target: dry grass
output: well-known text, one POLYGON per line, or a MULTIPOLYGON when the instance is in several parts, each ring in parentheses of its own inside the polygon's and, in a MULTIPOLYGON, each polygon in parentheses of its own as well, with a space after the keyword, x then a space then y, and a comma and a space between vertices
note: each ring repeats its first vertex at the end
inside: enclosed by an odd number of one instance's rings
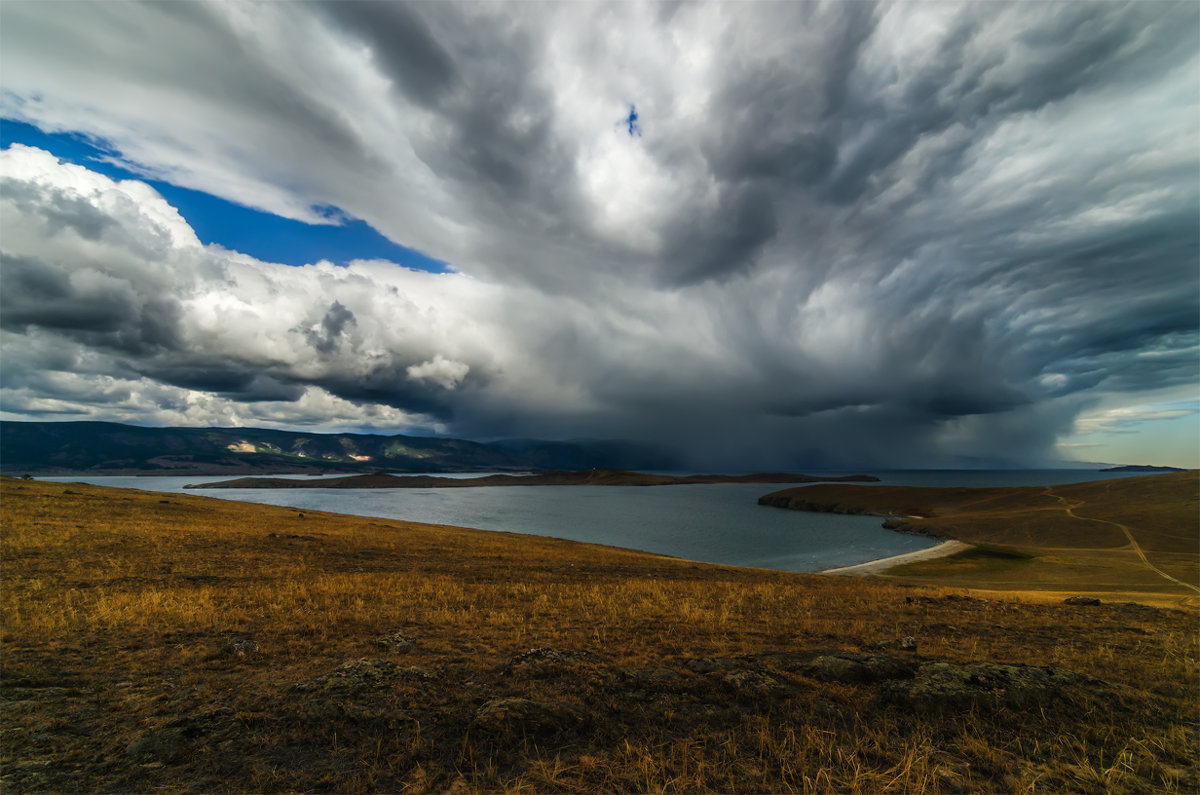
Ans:
POLYGON ((781 507, 910 517, 900 528, 965 541, 978 547, 947 558, 908 564, 888 570, 886 575, 913 583, 1008 590, 1074 590, 1131 593, 1139 602, 1196 606, 1200 587, 1200 471, 1177 473, 1049 487, 999 488, 862 487, 841 485, 818 485, 786 490, 764 498, 781 507))
POLYGON ((1197 756, 1197 614, 1114 603, 1086 609, 970 597, 956 590, 703 565, 617 549, 547 539, 88 486, 2 480, 0 783, 12 791, 690 791, 1194 791, 1200 784, 1197 756), (1096 684, 1015 704, 983 699, 930 711, 889 700, 881 682, 821 681, 785 654, 864 649, 902 636, 916 636, 920 652, 886 652, 900 659, 957 663, 988 661, 1058 667, 1098 677, 1096 684), (520 698, 561 711, 497 726, 480 722, 480 707, 498 698, 520 698), (513 657, 532 647, 592 651, 608 657, 516 669, 513 657), (342 662, 360 657, 394 664, 386 680, 344 682, 333 674, 342 662), (375 641, 399 631, 413 640, 412 649, 382 649, 375 641), (239 657, 230 643, 253 640, 258 649, 239 657), (702 669, 700 658, 727 658, 726 668, 702 669))

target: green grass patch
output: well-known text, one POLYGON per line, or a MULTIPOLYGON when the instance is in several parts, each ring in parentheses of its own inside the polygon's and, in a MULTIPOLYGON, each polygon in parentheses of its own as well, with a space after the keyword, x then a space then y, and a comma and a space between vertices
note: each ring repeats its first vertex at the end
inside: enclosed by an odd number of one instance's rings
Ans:
POLYGON ((989 545, 979 545, 946 557, 925 561, 919 561, 902 565, 888 571, 889 575, 912 576, 932 576, 948 574, 991 574, 1025 566, 1035 560, 1037 556, 1029 552, 1008 547, 989 545))

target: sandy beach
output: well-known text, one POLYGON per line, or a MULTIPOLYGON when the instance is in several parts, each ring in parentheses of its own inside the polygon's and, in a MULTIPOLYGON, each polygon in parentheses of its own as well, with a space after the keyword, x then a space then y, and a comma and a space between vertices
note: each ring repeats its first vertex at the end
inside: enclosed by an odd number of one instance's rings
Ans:
POLYGON ((888 569, 901 564, 947 556, 969 548, 969 544, 955 540, 948 540, 934 547, 879 559, 851 566, 822 570, 821 574, 857 575, 878 574, 888 569))

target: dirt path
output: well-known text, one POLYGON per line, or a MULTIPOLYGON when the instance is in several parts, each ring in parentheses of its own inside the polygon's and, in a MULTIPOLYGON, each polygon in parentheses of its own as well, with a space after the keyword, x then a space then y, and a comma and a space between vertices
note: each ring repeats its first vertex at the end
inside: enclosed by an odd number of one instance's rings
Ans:
POLYGON ((1084 517, 1075 513, 1074 509, 1087 503, 1080 501, 1073 504, 1060 495, 1056 494, 1051 486, 1046 486, 1044 490, 1045 494, 1054 498, 1062 504, 1066 513, 1073 518, 1079 520, 1097 522, 1112 525, 1122 530, 1133 550, 1147 567, 1166 579, 1200 593, 1200 587, 1180 580, 1163 571, 1150 562, 1142 549, 1135 539, 1128 526, 1120 523, 1093 517, 1084 517))

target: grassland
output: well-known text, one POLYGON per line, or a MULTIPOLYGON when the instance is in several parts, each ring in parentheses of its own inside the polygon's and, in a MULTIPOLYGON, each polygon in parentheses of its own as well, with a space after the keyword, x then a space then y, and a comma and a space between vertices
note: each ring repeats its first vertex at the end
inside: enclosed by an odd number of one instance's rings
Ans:
POLYGON ((818 484, 765 495, 759 502, 792 509, 892 516, 889 526, 899 530, 965 541, 974 548, 945 558, 898 566, 887 571, 885 575, 915 583, 1027 592, 1094 592, 1149 603, 1195 607, 1200 601, 1200 472, 1186 472, 1056 486, 1016 488, 972 488, 862 487, 818 484))
POLYGON ((0 784, 6 791, 769 792, 1186 792, 1200 788, 1197 723, 1197 613, 1112 602, 1084 607, 972 596, 956 589, 714 566, 563 541, 91 486, 4 480, 0 480, 0 619, 0 784))

